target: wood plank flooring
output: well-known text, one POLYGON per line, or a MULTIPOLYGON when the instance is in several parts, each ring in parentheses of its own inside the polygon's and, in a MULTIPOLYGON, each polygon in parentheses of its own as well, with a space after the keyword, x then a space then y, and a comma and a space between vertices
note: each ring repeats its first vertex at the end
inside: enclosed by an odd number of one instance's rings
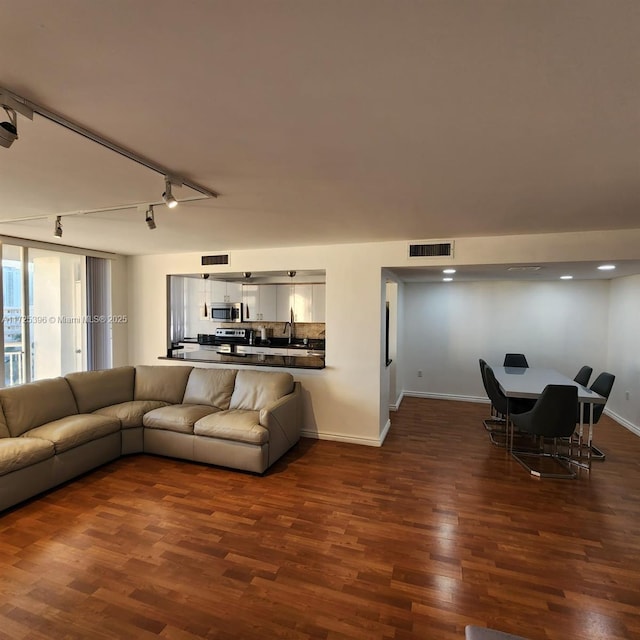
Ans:
POLYGON ((405 398, 382 449, 305 439, 263 477, 151 456, 135 456, 121 459, 0 516, 0 639, 211 639, 461 640, 467 623, 488 626, 540 640, 640 640, 640 439, 604 416, 596 430, 596 442, 608 455, 576 480, 535 479, 490 442, 480 420, 488 414, 488 405, 405 398))

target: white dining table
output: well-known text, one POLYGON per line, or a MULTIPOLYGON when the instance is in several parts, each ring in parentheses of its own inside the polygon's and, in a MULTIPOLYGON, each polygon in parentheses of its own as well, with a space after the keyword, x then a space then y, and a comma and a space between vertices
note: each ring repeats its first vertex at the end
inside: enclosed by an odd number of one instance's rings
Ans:
MULTIPOLYGON (((553 369, 532 367, 527 368, 496 366, 492 368, 500 389, 507 398, 538 399, 548 384, 576 386, 578 393, 578 401, 580 405, 579 418, 577 434, 580 456, 586 447, 586 464, 577 459, 571 462, 590 469, 593 431, 593 409, 594 405, 606 403, 606 398, 587 388, 561 373, 553 369), (584 439, 583 408, 586 404, 590 407, 589 412, 588 434, 585 443, 584 439)), ((513 435, 511 431, 510 449, 513 445, 513 435)))

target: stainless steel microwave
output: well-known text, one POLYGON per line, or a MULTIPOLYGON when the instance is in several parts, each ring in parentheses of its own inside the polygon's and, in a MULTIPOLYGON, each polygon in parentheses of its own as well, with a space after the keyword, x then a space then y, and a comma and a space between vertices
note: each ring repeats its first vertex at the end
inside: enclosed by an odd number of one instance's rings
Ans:
POLYGON ((243 303, 211 303, 210 308, 210 320, 218 322, 243 322, 243 303))

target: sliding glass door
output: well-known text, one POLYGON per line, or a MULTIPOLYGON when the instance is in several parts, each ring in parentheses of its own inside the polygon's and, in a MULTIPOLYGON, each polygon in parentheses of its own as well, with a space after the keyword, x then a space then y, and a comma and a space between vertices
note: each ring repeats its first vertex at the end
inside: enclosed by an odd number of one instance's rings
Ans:
MULTIPOLYGON (((59 376, 87 369, 87 333, 88 320, 86 314, 86 259, 84 255, 2 243, 2 286, 4 365, 3 386, 11 386, 34 380, 59 376)), ((110 356, 110 337, 99 334, 96 339, 105 342, 110 356)), ((96 282, 93 287, 100 293, 104 293, 105 282, 96 282)))
POLYGON ((28 248, 28 264, 30 287, 30 314, 32 379, 48 378, 86 369, 86 309, 84 296, 85 286, 85 257, 80 255, 28 248))

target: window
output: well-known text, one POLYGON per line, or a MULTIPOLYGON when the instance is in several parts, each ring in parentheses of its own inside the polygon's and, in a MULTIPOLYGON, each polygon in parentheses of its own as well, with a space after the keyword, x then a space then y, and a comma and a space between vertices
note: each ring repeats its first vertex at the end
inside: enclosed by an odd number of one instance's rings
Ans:
POLYGON ((111 365, 111 326, 104 321, 105 326, 95 327, 88 313, 109 316, 110 284, 110 265, 108 260, 48 249, 3 244, 2 249, 2 296, 3 314, 4 372, 0 379, 7 386, 94 368, 105 368, 111 365))

